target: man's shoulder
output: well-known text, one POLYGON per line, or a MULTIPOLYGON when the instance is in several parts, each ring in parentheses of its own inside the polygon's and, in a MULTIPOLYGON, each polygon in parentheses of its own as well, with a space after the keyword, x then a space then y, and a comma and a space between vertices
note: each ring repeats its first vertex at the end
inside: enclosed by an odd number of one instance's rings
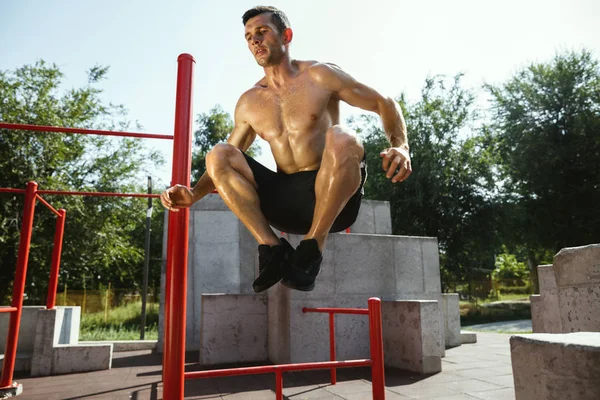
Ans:
POLYGON ((311 77, 319 81, 323 79, 326 79, 332 75, 341 72, 342 70, 338 65, 330 62, 312 61, 308 61, 305 67, 305 71, 308 72, 311 77))

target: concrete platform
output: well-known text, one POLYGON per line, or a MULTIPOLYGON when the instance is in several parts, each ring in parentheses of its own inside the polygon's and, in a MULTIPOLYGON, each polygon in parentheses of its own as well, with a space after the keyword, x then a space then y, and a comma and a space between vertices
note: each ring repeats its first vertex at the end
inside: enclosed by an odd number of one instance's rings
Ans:
MULTIPOLYGON (((426 400, 515 400, 514 387, 510 357, 509 334, 478 333, 478 343, 460 346, 447 350, 442 363, 442 372, 431 375, 420 375, 386 368, 386 400, 422 399, 426 400)), ((14 379, 23 384, 24 392, 18 399, 24 400, 127 399, 146 400, 163 399, 161 376, 161 354, 155 354, 149 351, 115 353, 111 370, 50 377, 14 379)), ((316 371, 289 373, 284 374, 284 398, 288 400, 316 399, 329 400, 371 400, 370 369, 339 369, 338 374, 338 385, 332 386, 328 383, 329 373, 325 371, 316 371)), ((257 400, 275 400, 275 377, 271 374, 263 375, 190 381, 186 383, 186 399, 257 400)), ((186 370, 198 370, 198 351, 190 352, 186 370)))

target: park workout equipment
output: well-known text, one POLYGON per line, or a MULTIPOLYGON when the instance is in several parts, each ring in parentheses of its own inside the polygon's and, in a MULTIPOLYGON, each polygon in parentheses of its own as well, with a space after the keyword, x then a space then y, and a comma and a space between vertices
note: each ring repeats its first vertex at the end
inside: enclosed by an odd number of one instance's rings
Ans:
POLYGON ((185 379, 211 378, 218 377, 275 373, 276 379, 276 400, 283 400, 283 372, 329 369, 331 370, 331 385, 337 384, 336 368, 342 368, 370 366, 372 374, 372 400, 385 400, 385 389, 383 347, 381 310, 381 300, 377 298, 370 298, 368 302, 368 309, 350 308, 302 308, 303 313, 329 313, 330 361, 322 362, 286 364, 211 370, 192 372, 185 372, 185 379), (368 315, 369 321, 370 351, 371 359, 336 361, 335 350, 335 341, 334 318, 335 314, 368 315))
MULTIPOLYGON (((249 369, 226 370, 185 373, 186 288, 187 284, 189 208, 184 208, 176 212, 169 212, 166 268, 163 369, 162 370, 164 400, 183 400, 185 379, 199 378, 203 374, 213 373, 218 376, 248 374, 249 369)), ((10 307, 0 307, 0 312, 11 313, 11 319, 0 385, 0 391, 13 389, 15 385, 12 381, 25 285, 29 248, 32 230, 35 201, 39 200, 58 216, 56 242, 62 243, 62 235, 66 213, 62 210, 55 210, 39 195, 71 195, 137 197, 158 197, 158 195, 91 192, 69 192, 49 190, 37 190, 36 182, 29 182, 26 189, 0 189, 0 192, 25 194, 26 198, 17 262, 17 269, 13 286, 13 299, 10 307)), ((190 187, 192 122, 192 97, 194 58, 188 54, 181 54, 178 58, 174 135, 162 135, 27 125, 12 124, 0 122, 0 129, 30 130, 43 132, 47 131, 80 134, 92 134, 173 140, 173 158, 171 186, 178 184, 190 187)), ((332 369, 332 384, 335 384, 335 368, 366 366, 371 366, 373 375, 373 400, 384 400, 383 356, 380 299, 369 299, 369 309, 304 309, 305 312, 326 312, 330 314, 330 337, 333 337, 333 314, 369 314, 371 342, 371 360, 335 361, 335 339, 330 340, 332 361, 315 363, 264 366, 260 373, 274 372, 277 377, 277 393, 280 400, 283 385, 282 376, 283 371, 318 369, 332 369)), ((48 290, 53 292, 47 299, 55 299, 60 257, 60 244, 53 249, 52 276, 48 290)), ((46 306, 54 307, 53 301, 46 306)))

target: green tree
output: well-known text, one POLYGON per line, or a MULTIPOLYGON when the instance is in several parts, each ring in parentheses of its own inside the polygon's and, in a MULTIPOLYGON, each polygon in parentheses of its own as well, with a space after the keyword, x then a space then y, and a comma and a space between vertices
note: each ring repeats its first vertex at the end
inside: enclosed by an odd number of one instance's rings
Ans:
MULTIPOLYGON (((197 181, 206 169, 205 160, 207 154, 216 144, 224 142, 233 130, 234 123, 230 115, 222 109, 220 105, 216 105, 207 113, 199 114, 197 120, 198 128, 194 133, 194 148, 192 156, 192 181, 197 181)), ((246 152, 249 156, 254 157, 260 154, 260 148, 256 142, 246 152)))
MULTIPOLYGON (((160 161, 158 155, 145 149, 139 140, 43 132, 36 133, 2 129, 0 133, 0 187, 24 188, 27 181, 36 180, 41 189, 118 192, 143 190, 138 178, 142 170, 151 168, 160 161)), ((143 258, 143 247, 135 246, 132 236, 139 224, 143 226, 145 217, 145 203, 137 199, 126 199, 46 195, 46 199, 56 208, 65 208, 67 212, 60 281, 61 286, 68 280, 69 286, 75 288, 82 285, 85 275, 88 279, 88 288, 111 282, 115 285, 131 285, 143 258)), ((82 87, 62 91, 61 84, 64 77, 58 67, 40 61, 32 65, 26 65, 13 71, 0 71, 0 120, 13 123, 121 130, 130 127, 124 106, 103 103, 98 83, 107 76, 108 68, 96 66, 88 71, 88 84, 82 87)), ((15 267, 22 216, 23 196, 0 194, 0 301, 10 294, 15 267)), ((39 204, 36 208, 28 273, 27 295, 31 299, 42 299, 46 291, 55 225, 55 217, 39 204)))
POLYGON ((488 85, 487 89, 492 96, 492 130, 502 162, 500 166, 503 174, 503 214, 507 222, 503 240, 508 244, 526 246, 530 267, 534 268, 549 253, 554 254, 563 247, 589 244, 600 241, 600 118, 600 71, 598 62, 589 51, 559 53, 549 62, 532 64, 518 72, 504 84, 498 86, 488 85))
POLYGON ((407 101, 403 95, 398 99, 406 119, 414 173, 402 184, 392 184, 383 174, 379 152, 389 146, 381 129, 371 116, 364 116, 352 123, 362 135, 370 174, 365 187, 366 198, 390 201, 394 234, 438 237, 441 254, 442 277, 445 285, 467 278, 471 271, 478 268, 493 269, 494 250, 498 245, 495 238, 495 220, 493 155, 489 150, 490 137, 484 130, 476 129, 477 115, 473 108, 474 96, 472 92, 461 87, 461 74, 450 80, 438 76, 427 79, 423 88, 421 100, 413 103, 407 101))

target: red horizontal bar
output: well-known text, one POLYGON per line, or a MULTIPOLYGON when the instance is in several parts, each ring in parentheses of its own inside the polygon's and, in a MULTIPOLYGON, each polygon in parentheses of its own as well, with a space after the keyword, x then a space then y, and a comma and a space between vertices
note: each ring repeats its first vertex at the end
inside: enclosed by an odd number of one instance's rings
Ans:
POLYGON ((15 307, 0 307, 0 313, 4 313, 15 312, 17 311, 17 308, 15 307))
POLYGON ((0 188, 0 193, 2 192, 11 193, 15 193, 24 194, 26 190, 22 189, 4 188, 0 188))
POLYGON ((270 373, 278 371, 286 372, 291 371, 314 370, 323 369, 361 367, 372 365, 372 360, 365 359, 363 360, 333 361, 324 362, 304 363, 274 365, 237 368, 215 370, 188 372, 184 373, 184 379, 194 379, 218 377, 228 376, 251 375, 270 373))
POLYGON ((350 308, 311 308, 303 307, 302 310, 303 313, 313 312, 320 313, 346 314, 368 315, 368 309, 350 308))
POLYGON ((135 132, 123 132, 102 130, 98 130, 78 128, 72 128, 23 124, 13 124, 0 122, 0 128, 19 130, 42 131, 46 131, 63 133, 82 134, 93 134, 109 136, 135 137, 140 138, 163 139, 173 139, 173 135, 143 133, 135 132))
POLYGON ((68 191, 46 190, 39 190, 38 192, 39 194, 58 195, 69 195, 92 196, 120 197, 121 197, 154 198, 158 198, 161 196, 158 194, 134 193, 123 193, 101 192, 84 192, 68 191))
POLYGON ((56 215, 60 217, 60 213, 46 201, 40 196, 37 193, 36 195, 37 199, 43 204, 52 212, 56 215))

